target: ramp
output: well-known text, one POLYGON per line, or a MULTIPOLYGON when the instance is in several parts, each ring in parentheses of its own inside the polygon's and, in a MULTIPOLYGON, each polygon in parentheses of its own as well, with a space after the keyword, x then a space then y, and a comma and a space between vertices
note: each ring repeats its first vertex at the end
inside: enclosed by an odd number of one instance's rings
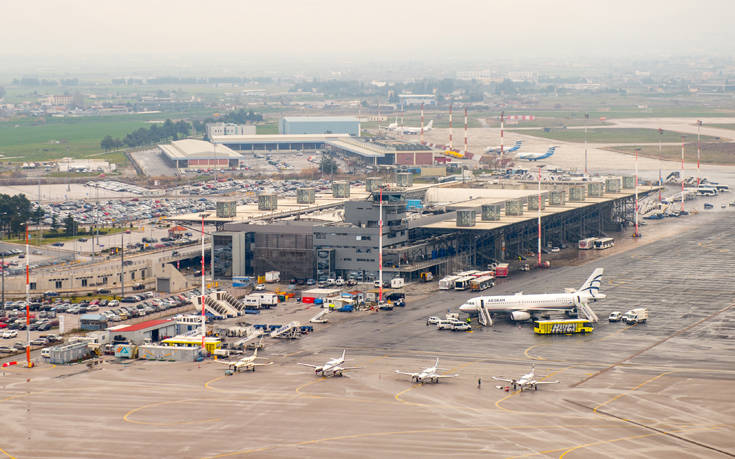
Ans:
POLYGON ((262 330, 256 330, 251 334, 250 334, 246 337, 234 343, 234 347, 244 346, 249 342, 254 340, 260 337, 264 334, 262 330))
POLYGON ((241 301, 237 299, 228 292, 224 291, 221 294, 219 299, 227 303, 234 309, 240 312, 244 311, 246 305, 241 301))
POLYGON ((270 335, 271 338, 296 338, 299 334, 299 330, 300 322, 293 321, 271 332, 270 335))

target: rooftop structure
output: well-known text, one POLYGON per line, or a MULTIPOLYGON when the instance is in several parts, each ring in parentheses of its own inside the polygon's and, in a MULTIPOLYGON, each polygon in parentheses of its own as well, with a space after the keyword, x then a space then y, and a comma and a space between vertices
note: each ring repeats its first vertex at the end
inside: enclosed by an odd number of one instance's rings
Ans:
POLYGON ((238 168, 243 159, 241 155, 225 145, 216 145, 210 142, 193 139, 185 139, 174 141, 167 145, 158 145, 165 158, 177 168, 238 168))
POLYGON ((289 116, 281 119, 279 126, 279 132, 286 135, 293 134, 348 134, 354 136, 360 136, 360 123, 358 119, 354 117, 322 116, 307 116, 299 117, 289 116))

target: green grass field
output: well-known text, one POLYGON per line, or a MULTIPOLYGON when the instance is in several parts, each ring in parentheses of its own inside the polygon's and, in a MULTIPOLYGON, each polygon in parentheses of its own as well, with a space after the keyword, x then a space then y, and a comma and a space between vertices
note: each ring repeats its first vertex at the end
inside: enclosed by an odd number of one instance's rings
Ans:
MULTIPOLYGON (((735 164, 735 143, 702 143, 701 148, 700 161, 704 164, 709 164, 730 165, 735 164)), ((632 146, 626 145, 624 146, 614 146, 607 149, 609 150, 634 155, 636 148, 640 148, 639 156, 658 159, 659 155, 658 147, 654 145, 650 145, 632 146)), ((661 156, 664 160, 677 161, 681 161, 681 147, 672 145, 663 145, 661 151, 661 156)), ((685 146, 685 160, 688 162, 695 162, 697 155, 697 148, 696 143, 687 143, 685 146)))
POLYGON ((256 125, 256 134, 261 135, 278 134, 279 130, 278 123, 268 123, 270 124, 256 125))
MULTIPOLYGON (((587 138, 589 143, 654 143, 660 140, 663 142, 676 142, 681 141, 681 133, 670 131, 665 131, 661 136, 656 129, 634 128, 588 128, 587 138)), ((552 129, 547 132, 543 129, 523 130, 517 130, 509 129, 509 131, 553 140, 557 140, 571 142, 584 142, 585 138, 585 134, 584 129, 552 129)), ((712 141, 716 138, 709 136, 701 136, 702 141, 712 141)))

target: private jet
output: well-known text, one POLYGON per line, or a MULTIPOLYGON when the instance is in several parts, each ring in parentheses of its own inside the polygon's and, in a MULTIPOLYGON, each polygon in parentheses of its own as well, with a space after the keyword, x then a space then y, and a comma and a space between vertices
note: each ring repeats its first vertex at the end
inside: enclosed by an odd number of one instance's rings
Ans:
POLYGON ((438 383, 441 378, 453 378, 459 376, 458 374, 446 375, 438 374, 436 370, 446 370, 438 367, 439 359, 437 358, 434 366, 426 368, 417 373, 403 372, 399 370, 393 370, 398 374, 406 375, 411 376, 411 381, 417 383, 422 383, 429 382, 438 383))
POLYGON ((490 316, 494 313, 500 313, 507 314, 514 321, 523 321, 531 319, 533 315, 550 311, 581 312, 593 322, 597 322, 598 318, 588 305, 590 301, 596 301, 607 297, 599 291, 604 268, 597 268, 593 272, 579 289, 567 289, 566 293, 537 294, 525 295, 521 292, 514 295, 498 296, 481 296, 472 298, 459 307, 460 311, 474 315, 479 314, 482 320, 486 320, 492 326, 492 320, 490 316))
POLYGON ((328 360, 324 365, 315 365, 303 363, 297 363, 300 365, 307 366, 313 368, 316 375, 327 376, 343 376, 343 372, 349 370, 357 369, 361 367, 342 367, 345 361, 346 350, 343 350, 341 357, 328 360))
MULTIPOLYGON (((257 363, 256 360, 260 359, 264 359, 264 357, 257 357, 258 349, 256 348, 252 355, 244 357, 236 361, 217 361, 217 363, 228 365, 230 369, 238 372, 247 371, 249 370, 254 372, 257 366, 266 366, 271 365, 275 362, 261 363, 257 363)), ((262 344, 262 338, 261 341, 262 344)))
MULTIPOLYGON (((531 389, 538 390, 538 385, 543 384, 556 384, 561 381, 537 381, 535 378, 535 364, 531 371, 517 379, 511 379, 493 376, 492 379, 498 381, 510 383, 514 391, 520 388, 521 393, 525 389, 531 389)), ((499 389, 503 389, 503 386, 495 386, 499 389)))

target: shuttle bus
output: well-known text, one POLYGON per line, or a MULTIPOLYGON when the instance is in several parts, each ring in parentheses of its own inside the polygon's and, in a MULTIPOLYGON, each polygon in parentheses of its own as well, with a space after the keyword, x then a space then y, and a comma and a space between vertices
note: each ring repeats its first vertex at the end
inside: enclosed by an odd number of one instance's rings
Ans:
POLYGON ((454 284, 454 289, 457 290, 465 290, 469 288, 470 288, 470 282, 474 280, 476 278, 472 275, 468 275, 455 279, 454 284))
POLYGON ((583 319, 573 319, 571 320, 543 320, 534 322, 534 332, 537 334, 563 334, 586 333, 591 333, 594 329, 589 320, 583 319))
POLYGON ((455 280, 461 276, 452 275, 451 276, 447 276, 439 280, 439 289, 442 290, 446 290, 453 289, 455 284, 454 283, 455 280))
POLYGON ((475 278, 470 281, 470 286, 471 290, 476 291, 481 291, 494 286, 494 277, 491 275, 488 275, 475 278))
POLYGON ((592 237, 588 238, 582 239, 578 241, 578 248, 581 250, 588 250, 593 249, 595 248, 594 243, 599 239, 594 237, 592 237))
POLYGON ((614 245, 614 239, 612 238, 601 238, 595 241, 594 242, 594 248, 597 250, 602 250, 613 247, 614 245))

